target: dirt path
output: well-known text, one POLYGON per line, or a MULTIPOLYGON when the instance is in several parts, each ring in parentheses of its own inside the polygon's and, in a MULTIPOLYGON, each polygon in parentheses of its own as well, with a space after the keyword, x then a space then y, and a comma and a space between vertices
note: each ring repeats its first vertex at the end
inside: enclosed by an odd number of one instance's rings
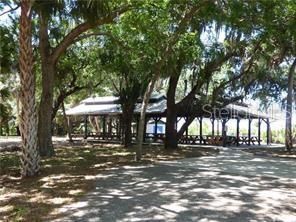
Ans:
POLYGON ((70 215, 56 221, 292 221, 296 221, 296 168, 295 161, 254 156, 238 150, 224 149, 218 156, 186 159, 168 162, 162 162, 156 165, 133 167, 126 167, 110 171, 98 176, 96 188, 78 202, 61 208, 60 212, 70 215))

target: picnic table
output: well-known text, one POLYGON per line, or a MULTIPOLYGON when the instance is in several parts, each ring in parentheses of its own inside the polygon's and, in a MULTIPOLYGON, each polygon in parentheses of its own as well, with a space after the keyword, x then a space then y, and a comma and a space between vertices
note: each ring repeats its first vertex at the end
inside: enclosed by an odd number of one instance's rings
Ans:
MULTIPOLYGON (((249 142, 249 137, 246 135, 241 135, 239 138, 240 145, 241 144, 247 144, 248 146, 249 142)), ((259 143, 262 142, 262 140, 259 140, 258 136, 254 135, 253 134, 250 138, 250 143, 254 145, 255 145, 255 143, 261 144, 259 143)))

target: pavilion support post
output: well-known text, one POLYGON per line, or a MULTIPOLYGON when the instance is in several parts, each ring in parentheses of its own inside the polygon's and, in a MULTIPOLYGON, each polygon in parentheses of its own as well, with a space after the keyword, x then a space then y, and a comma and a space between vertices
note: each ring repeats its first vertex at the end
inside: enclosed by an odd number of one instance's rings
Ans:
POLYGON ((109 117, 108 124, 108 134, 111 139, 112 133, 112 117, 109 117))
MULTIPOLYGON (((184 142, 186 144, 190 143, 188 136, 188 127, 190 126, 186 127, 185 131, 183 134, 183 136, 185 132, 185 139, 184 142)), ((184 117, 185 123, 188 121, 188 117, 184 117)))
POLYGON ((220 131, 219 127, 220 129, 219 122, 221 120, 217 119, 217 136, 221 135, 220 134, 219 130, 220 131))
POLYGON ((227 119, 222 119, 222 139, 223 147, 226 147, 226 140, 227 136, 226 127, 227 119))
POLYGON ((262 120, 259 116, 258 121, 258 144, 260 147, 261 143, 261 124, 262 120))
POLYGON ((106 134, 106 116, 103 116, 103 137, 102 135, 103 140, 105 140, 106 134))
POLYGON ((120 122, 120 117, 118 114, 116 121, 116 137, 119 141, 120 139, 120 127, 121 129, 120 122))
POLYGON ((147 135, 146 136, 147 132, 147 124, 149 120, 148 116, 147 118, 145 118, 144 130, 143 137, 143 142, 145 142, 147 135))
POLYGON ((99 134, 101 132, 100 123, 99 125, 99 120, 98 116, 96 116, 94 117, 95 123, 96 129, 95 129, 97 134, 99 134))
MULTIPOLYGON (((186 139, 187 141, 188 137, 188 126, 185 131, 186 139)), ((188 120, 188 117, 185 117, 185 122, 189 121, 188 120)))
POLYGON ((240 138, 240 118, 237 118, 237 122, 236 137, 236 145, 239 146, 240 138))
POLYGON ((154 127, 154 141, 158 140, 157 139, 157 130, 158 122, 158 118, 153 118, 154 120, 154 124, 155 122, 154 127))
POLYGON ((157 118, 154 118, 155 125, 154 126, 154 133, 156 137, 157 132, 157 128, 158 122, 157 118))
POLYGON ((135 134, 137 135, 135 135, 137 139, 138 136, 139 124, 139 118, 140 117, 136 116, 136 130, 135 134))
POLYGON ((84 139, 87 139, 88 135, 88 118, 85 114, 84 119, 84 139))
POLYGON ((6 136, 9 136, 10 132, 9 131, 9 125, 7 121, 6 126, 6 136))
POLYGON ((252 120, 250 117, 248 120, 248 146, 252 145, 251 144, 251 126, 252 120))
POLYGON ((124 122, 123 124, 124 120, 123 122, 123 117, 121 114, 120 119, 120 137, 122 142, 123 142, 124 134, 124 122))
POLYGON ((215 118, 211 118, 210 121, 211 119, 212 133, 212 140, 215 134, 215 130, 214 132, 215 128, 214 126, 215 122, 215 118))
POLYGON ((71 117, 69 116, 67 117, 68 125, 68 137, 70 142, 72 142, 72 124, 71 117))
POLYGON ((267 128, 266 136, 267 134, 266 142, 267 140, 267 145, 270 145, 270 122, 268 117, 266 120, 267 128))
POLYGON ((200 144, 204 143, 203 142, 203 140, 202 133, 203 135, 202 128, 203 117, 201 117, 199 118, 199 122, 200 130, 199 128, 200 140, 200 144))

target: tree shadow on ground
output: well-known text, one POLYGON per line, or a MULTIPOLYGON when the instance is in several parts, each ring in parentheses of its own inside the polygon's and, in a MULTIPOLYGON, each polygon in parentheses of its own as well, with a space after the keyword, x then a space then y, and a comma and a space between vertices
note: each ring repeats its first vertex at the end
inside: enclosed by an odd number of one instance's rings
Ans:
MULTIPOLYGON (((134 161, 135 155, 134 148, 126 149, 121 146, 112 144, 83 144, 69 144, 63 147, 56 147, 56 156, 51 158, 43 159, 42 164, 41 175, 27 179, 20 179, 20 169, 19 153, 15 152, 0 152, 0 220, 9 221, 31 221, 33 217, 35 221, 44 221, 49 213, 53 212, 63 205, 76 201, 83 195, 95 187, 94 185, 97 175, 108 169, 125 165, 140 165, 134 161)), ((177 151, 169 155, 163 151, 163 147, 144 147, 144 159, 143 163, 149 164, 156 160, 184 158, 188 155, 195 156, 209 155, 209 153, 216 153, 215 149, 191 149, 187 148, 183 150, 177 151)))
POLYGON ((60 208, 60 213, 66 213, 68 216, 55 220, 58 221, 296 221, 296 194, 295 187, 296 183, 283 179, 272 177, 243 175, 206 170, 200 170, 195 168, 164 165, 149 166, 126 167, 103 174, 98 177, 95 190, 91 192, 80 201, 70 205, 60 208))

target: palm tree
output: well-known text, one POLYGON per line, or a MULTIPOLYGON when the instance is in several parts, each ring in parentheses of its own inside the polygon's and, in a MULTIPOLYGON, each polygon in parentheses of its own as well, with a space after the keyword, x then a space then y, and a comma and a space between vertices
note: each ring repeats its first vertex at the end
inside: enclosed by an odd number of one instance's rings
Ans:
POLYGON ((40 167, 39 163, 40 161, 39 154, 37 146, 37 120, 35 98, 35 77, 33 71, 33 55, 31 39, 31 0, 21 0, 20 5, 21 3, 20 31, 19 37, 20 51, 19 63, 20 73, 20 80, 21 84, 20 91, 21 110, 20 119, 20 130, 22 139, 21 152, 21 175, 24 177, 29 176, 33 176, 38 174, 40 167))

